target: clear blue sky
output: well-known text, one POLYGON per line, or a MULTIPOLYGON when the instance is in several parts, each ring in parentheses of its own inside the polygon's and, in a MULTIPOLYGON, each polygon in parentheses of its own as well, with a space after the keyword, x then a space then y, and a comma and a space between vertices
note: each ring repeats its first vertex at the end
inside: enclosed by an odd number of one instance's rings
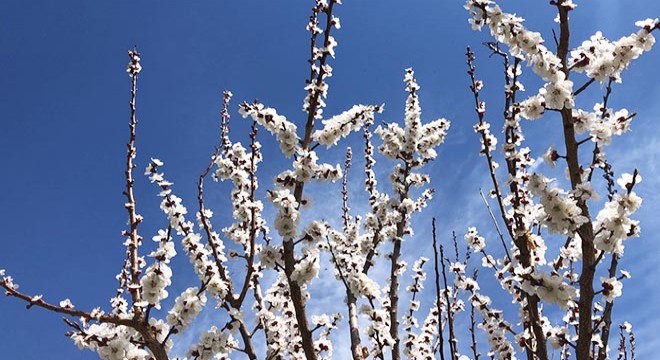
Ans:
MULTIPOLYGON (((245 124, 236 111, 238 102, 255 98, 300 123, 304 81, 307 76, 308 33, 304 29, 309 15, 310 1, 234 1, 224 0, 185 2, 141 1, 29 1, 7 0, 0 2, 0 188, 3 192, 0 204, 0 268, 6 268, 25 292, 42 294, 54 301, 69 297, 78 308, 108 307, 124 250, 120 233, 126 222, 122 196, 124 159, 128 117, 129 77, 125 74, 126 50, 136 44, 143 55, 138 98, 138 170, 142 170, 151 156, 165 160, 165 172, 189 207, 194 206, 194 182, 217 140, 221 92, 227 88, 234 93, 232 129, 238 140, 245 139, 245 124)), ((485 163, 477 156, 479 142, 471 127, 475 121, 465 73, 465 45, 472 45, 477 51, 479 71, 487 84, 491 114, 500 113, 501 66, 479 45, 490 38, 470 29, 462 1, 348 1, 336 10, 343 27, 334 35, 339 41, 326 114, 336 114, 358 103, 386 104, 381 120, 397 121, 404 112, 403 69, 413 66, 422 88, 421 99, 425 122, 444 116, 453 122, 446 144, 440 149, 440 158, 430 169, 438 196, 425 214, 438 216, 445 235, 454 229, 459 233, 474 224, 488 227, 477 189, 486 184, 485 163)), ((631 320, 637 329, 640 358, 651 358, 660 348, 656 338, 660 299, 657 245, 660 177, 657 158, 660 136, 656 123, 660 112, 660 52, 656 49, 633 64, 623 76, 624 83, 615 86, 612 105, 638 112, 632 131, 609 148, 619 174, 638 166, 645 180, 638 189, 645 201, 638 217, 642 220, 642 238, 629 240, 622 266, 632 272, 634 278, 624 283, 624 296, 615 308, 621 316, 631 320)), ((24 304, 14 299, 0 298, 0 359, 94 359, 92 352, 79 352, 63 334, 67 329, 60 317, 39 309, 25 310, 24 304)), ((660 3, 656 0, 577 1, 579 7, 573 14, 573 46, 600 29, 611 39, 636 31, 635 20, 660 16, 660 3)), ((527 26, 540 32, 551 45, 554 11, 545 1, 501 1, 504 8, 528 19, 527 26)), ((141 177, 137 184, 139 212, 148 220, 142 228, 146 239, 166 221, 159 213, 156 189, 141 177)), ((550 145, 560 145, 557 118, 525 125, 537 157, 550 145)), ((171 295, 195 283, 187 269, 176 278, 171 295)), ((221 212, 225 188, 215 187, 208 199, 221 212)), ((276 157, 266 158, 265 173, 272 174, 286 166, 276 157)), ((603 93, 596 85, 587 96, 596 101, 603 93)), ((539 86, 537 82, 526 83, 530 95, 539 86)), ((270 174, 261 178, 262 187, 267 189, 270 174)), ((492 117, 495 134, 502 126, 492 117)), ((185 269, 187 261, 181 256, 178 265, 185 269)))

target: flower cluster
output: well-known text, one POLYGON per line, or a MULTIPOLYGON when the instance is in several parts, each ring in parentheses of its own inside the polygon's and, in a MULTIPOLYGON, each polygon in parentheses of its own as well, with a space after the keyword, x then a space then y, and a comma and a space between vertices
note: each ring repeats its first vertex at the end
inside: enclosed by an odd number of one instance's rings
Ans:
POLYGON ((561 60, 544 45, 544 40, 539 33, 530 31, 522 25, 523 19, 513 14, 503 12, 499 6, 490 0, 467 0, 465 7, 473 16, 469 21, 475 30, 480 30, 485 24, 489 27, 491 35, 499 42, 508 45, 511 55, 519 57, 525 57, 528 63, 533 66, 533 70, 546 81, 553 82, 559 82, 566 81, 565 76, 561 69, 561 60))
POLYGON ((335 49, 337 42, 334 37, 330 35, 332 28, 340 29, 341 26, 339 18, 332 14, 332 8, 336 3, 341 4, 340 0, 315 0, 315 4, 312 9, 312 14, 306 28, 311 34, 311 52, 309 61, 311 70, 310 77, 307 81, 305 88, 307 94, 304 100, 303 107, 303 111, 311 115, 314 119, 318 119, 322 118, 323 109, 326 105, 324 100, 327 96, 328 86, 326 79, 332 76, 332 68, 327 62, 328 56, 335 58, 335 49), (321 27, 319 15, 323 13, 327 18, 325 29, 321 27), (322 44, 316 43, 320 40, 322 44))
POLYGON ((247 102, 243 102, 238 109, 240 113, 245 119, 248 115, 255 121, 268 130, 271 134, 275 135, 279 142, 280 148, 285 156, 289 157, 295 153, 298 148, 299 140, 297 133, 297 126, 293 123, 287 120, 284 116, 277 114, 276 110, 272 108, 264 108, 264 105, 259 103, 248 104, 247 102))
POLYGON ((294 308, 291 300, 290 291, 287 279, 284 273, 280 272, 276 280, 267 291, 263 299, 255 304, 255 308, 257 311, 256 318, 259 324, 264 328, 267 345, 267 358, 275 357, 277 354, 288 358, 301 359, 305 359, 303 351, 300 345, 300 336, 294 308))
POLYGON ((550 232, 571 235, 583 224, 589 219, 582 215, 582 211, 572 193, 567 194, 557 187, 549 187, 551 181, 540 174, 535 173, 531 175, 528 188, 531 193, 539 198, 544 212, 543 216, 545 224, 550 232))
MULTIPOLYGON (((449 309, 454 314, 459 311, 463 310, 463 302, 456 298, 458 294, 455 290, 459 288, 468 293, 470 302, 473 308, 479 312, 484 320, 477 326, 484 331, 487 336, 491 351, 488 356, 497 355, 497 359, 515 359, 515 355, 516 351, 507 336, 507 332, 512 332, 513 326, 503 318, 503 311, 493 308, 491 298, 479 292, 480 288, 476 280, 469 278, 465 275, 465 264, 457 262, 452 265, 455 287, 442 290, 447 292, 446 297, 450 300, 449 309), (453 293, 452 297, 449 293, 453 293)), ((462 357, 456 354, 459 359, 466 359, 466 357, 462 357)))
POLYGON ((210 329, 202 334, 198 343, 192 346, 188 353, 191 358, 202 360, 221 359, 225 358, 228 359, 228 353, 233 349, 238 347, 238 343, 231 335, 224 331, 222 331, 213 325, 210 329))
POLYGON ((169 235, 168 231, 163 230, 159 230, 158 235, 154 236, 153 240, 158 242, 158 248, 148 255, 156 260, 152 265, 147 268, 140 282, 142 289, 142 298, 147 304, 152 305, 158 309, 160 308, 160 302, 168 297, 167 287, 171 285, 172 270, 169 265, 170 259, 176 255, 176 251, 169 235))
POLYGON ((276 189, 268 192, 268 198, 279 210, 275 220, 275 227, 279 234, 284 238, 291 238, 295 236, 297 232, 297 227, 299 220, 298 202, 296 201, 294 196, 289 189, 283 188, 285 189, 276 189))
POLYGON ((319 255, 317 251, 308 251, 305 258, 301 260, 297 265, 296 263, 294 270, 291 275, 291 280, 298 283, 300 285, 304 285, 310 282, 318 276, 320 266, 319 261, 320 263, 319 255))
POLYGON ((376 133, 381 137, 383 144, 379 147, 379 151, 385 156, 391 159, 412 159, 414 153, 418 156, 414 159, 417 165, 427 162, 435 158, 437 154, 434 148, 443 143, 445 138, 446 133, 451 123, 445 119, 439 119, 424 125, 421 122, 421 111, 417 92, 420 88, 414 77, 414 71, 410 68, 406 70, 404 78, 406 85, 406 91, 410 94, 406 100, 405 117, 405 127, 402 129, 397 123, 391 123, 384 127, 380 126, 376 129, 376 133))
POLYGON ((422 330, 418 335, 413 330, 419 327, 418 320, 414 317, 414 313, 418 311, 420 306, 420 301, 417 297, 418 293, 424 288, 423 283, 426 278, 426 274, 423 269, 423 265, 430 259, 421 257, 413 265, 412 284, 406 288, 406 291, 412 294, 408 313, 403 316, 404 330, 406 334, 404 342, 404 353, 408 358, 417 359, 427 359, 432 358, 433 351, 432 348, 434 337, 434 333, 438 324, 438 311, 437 307, 432 307, 429 312, 424 322, 422 330))
MULTIPOLYGON (((307 182, 313 179, 321 181, 328 180, 334 182, 342 177, 342 172, 339 165, 321 164, 317 164, 318 158, 316 152, 311 150, 299 150, 293 165, 293 176, 297 182, 307 182)), ((280 179, 285 179, 290 173, 287 172, 279 176, 280 179)), ((282 180, 282 184, 290 184, 292 183, 285 180, 282 180)))
POLYGON ((618 82, 621 81, 621 72, 627 68, 631 62, 639 57, 642 53, 650 50, 655 43, 655 39, 651 32, 658 26, 660 20, 651 18, 634 23, 641 28, 637 32, 621 38, 613 42, 605 38, 600 31, 591 36, 589 40, 584 41, 580 46, 571 51, 568 63, 571 69, 577 72, 584 72, 589 77, 601 82, 610 79, 614 79, 618 82))
POLYGON ((344 138, 352 132, 360 130, 363 126, 372 124, 374 120, 374 114, 382 112, 384 106, 355 105, 350 109, 340 114, 323 121, 323 128, 314 132, 312 136, 314 140, 329 148, 334 145, 342 138, 344 138))
POLYGON ((545 99, 543 95, 537 94, 523 101, 518 104, 519 111, 519 115, 529 120, 535 120, 540 118, 544 114, 546 106, 545 99))
POLYGON ((170 326, 175 328, 180 332, 184 331, 192 322, 201 311, 206 304, 207 300, 205 294, 195 287, 192 287, 185 290, 181 295, 176 298, 174 306, 168 313, 167 318, 167 322, 170 326))
POLYGON ((467 243, 474 252, 481 252, 485 247, 485 238, 479 235, 476 227, 470 227, 464 237, 467 243))
MULTIPOLYGON (((543 97, 546 108, 560 110, 565 108, 572 109, 574 105, 574 101, 572 92, 573 90, 573 82, 564 78, 566 77, 561 71, 555 80, 545 84, 544 88, 539 91, 539 95, 532 98, 538 103, 538 97, 543 97)), ((533 116, 534 114, 529 114, 533 116)))
MULTIPOLYGON (((252 133, 252 151, 248 153, 246 149, 239 143, 232 144, 229 139, 225 140, 226 150, 222 153, 215 156, 213 160, 217 168, 213 175, 214 180, 231 180, 233 185, 231 194, 233 210, 232 215, 235 221, 228 227, 222 229, 226 237, 241 245, 248 255, 253 251, 251 242, 256 235, 256 229, 267 231, 266 221, 262 216, 264 206, 262 201, 256 199, 254 195, 259 185, 256 173, 259 164, 262 160, 261 145, 253 138, 257 134, 252 133)), ((220 241, 216 241, 216 251, 221 254, 223 246, 220 241)), ((210 228, 210 224, 207 220, 203 226, 210 228)), ((212 233, 212 238, 218 239, 217 235, 212 233)))
POLYGON ((372 352, 373 356, 377 356, 381 355, 384 347, 393 345, 394 341, 390 333, 390 319, 388 311, 384 309, 378 309, 365 304, 360 309, 360 313, 367 317, 370 321, 365 330, 366 334, 369 336, 372 346, 372 352))
POLYGON ((342 317, 340 313, 336 313, 331 316, 325 314, 319 315, 311 315, 311 323, 318 327, 323 329, 317 340, 314 341, 314 348, 316 353, 323 359, 333 359, 333 346, 330 337, 332 331, 338 329, 338 323, 342 317))
POLYGON ((577 295, 577 290, 572 286, 564 282, 561 276, 555 274, 551 274, 540 272, 536 272, 531 275, 534 281, 523 281, 522 289, 531 294, 535 293, 548 304, 556 304, 565 310, 570 306, 577 295), (537 284, 534 292, 532 284, 537 284))
POLYGON ((476 124, 473 128, 476 133, 482 134, 481 140, 481 144, 480 155, 485 155, 490 152, 494 151, 497 147, 498 142, 497 137, 490 132, 490 124, 486 122, 481 121, 480 123, 476 124))
MULTIPOLYGON (((74 343, 80 349, 88 349, 97 352, 100 358, 104 360, 122 360, 126 359, 135 360, 147 360, 152 356, 147 350, 135 343, 142 338, 135 330, 125 326, 118 326, 113 324, 103 323, 101 324, 93 324, 85 328, 83 332, 75 333, 70 336, 74 343)), ((163 335, 160 340, 164 340, 164 333, 163 335)))
POLYGON ((605 108, 602 103, 595 103, 593 112, 589 112, 579 109, 574 109, 573 113, 574 127, 577 133, 581 134, 588 131, 592 141, 602 147, 611 143, 611 140, 614 135, 621 135, 630 130, 630 123, 636 114, 629 113, 627 109, 623 109, 616 111, 610 108, 605 108))
MULTIPOLYGON (((193 223, 185 219, 187 211, 180 198, 172 194, 171 187, 172 183, 164 179, 163 174, 158 172, 159 166, 164 165, 159 159, 152 159, 151 163, 147 166, 146 173, 150 178, 151 181, 156 183, 161 189, 159 194, 163 199, 161 202, 161 210, 167 215, 170 225, 176 232, 178 236, 183 236, 182 243, 184 250, 188 255, 191 262, 194 266, 194 270, 206 285, 206 289, 210 291, 216 299, 223 299, 228 290, 228 286, 221 272, 225 269, 219 269, 213 259, 213 254, 210 248, 201 243, 201 235, 193 231, 194 225, 193 223)), ((219 238, 210 241, 219 242, 219 238)))
POLYGON ((624 194, 615 194, 610 201, 606 202, 603 208, 598 214, 594 223, 594 228, 597 232, 594 240, 596 248, 603 251, 620 255, 623 255, 624 247, 623 242, 626 238, 639 236, 640 228, 638 220, 631 219, 630 216, 638 210, 643 200, 632 190, 633 186, 641 181, 641 176, 637 175, 625 174, 617 182, 625 192, 624 194))
POLYGON ((378 299, 380 296, 380 286, 362 271, 365 264, 364 256, 366 253, 360 244, 367 241, 367 237, 358 235, 359 224, 352 222, 344 230, 344 234, 331 228, 327 233, 330 246, 333 256, 333 262, 335 266, 335 276, 339 279, 343 278, 346 281, 350 291, 353 295, 370 299, 378 299))
POLYGON ((128 53, 130 60, 127 66, 126 72, 130 75, 129 76, 133 77, 140 73, 142 69, 142 68, 140 64, 140 54, 136 51, 138 50, 129 50, 128 53))

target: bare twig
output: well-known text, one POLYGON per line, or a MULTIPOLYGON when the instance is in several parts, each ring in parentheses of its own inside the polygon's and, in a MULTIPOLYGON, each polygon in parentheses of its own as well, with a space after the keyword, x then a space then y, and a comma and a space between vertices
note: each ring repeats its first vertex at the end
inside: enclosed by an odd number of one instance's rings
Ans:
POLYGON ((486 207, 493 222, 497 232, 502 244, 504 250, 509 262, 512 262, 512 260, 502 233, 499 227, 499 225, 487 200, 484 195, 481 189, 480 188, 479 192, 486 207))
MULTIPOLYGON (((435 216, 432 220, 432 235, 433 239, 434 261, 435 280, 436 296, 436 305, 438 313, 438 326, 439 348, 440 359, 444 360, 444 344, 442 323, 441 298, 439 279, 438 253, 438 249, 436 237, 436 222, 435 216)), ((443 272, 444 270, 444 262, 443 264, 443 272)), ((445 279, 445 285, 446 283, 446 277, 445 279)))

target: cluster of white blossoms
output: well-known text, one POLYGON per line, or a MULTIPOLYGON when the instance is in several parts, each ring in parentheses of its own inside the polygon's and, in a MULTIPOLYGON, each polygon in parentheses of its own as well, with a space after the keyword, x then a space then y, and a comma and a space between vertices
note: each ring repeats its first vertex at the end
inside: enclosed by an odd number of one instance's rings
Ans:
POLYGON ((171 327, 176 328, 178 332, 182 332, 188 327, 201 311, 205 305, 207 300, 203 291, 196 287, 192 287, 185 290, 181 295, 176 298, 174 306, 168 313, 167 318, 167 322, 171 327))
POLYGON ((485 155, 490 152, 496 150, 498 141, 497 137, 490 132, 490 124, 482 121, 481 123, 475 124, 473 128, 476 133, 482 134, 481 140, 481 146, 480 155, 485 155))
POLYGON ((379 284, 362 271, 365 264, 364 256, 369 252, 364 252, 361 244, 367 240, 367 236, 360 236, 358 232, 360 224, 356 222, 350 222, 343 232, 331 229, 327 233, 330 247, 333 257, 333 262, 335 266, 335 277, 346 281, 350 291, 353 295, 370 299, 378 299, 381 294, 379 284))
POLYGON ((285 156, 289 157, 295 153, 299 146, 300 139, 297 134, 297 126, 293 123, 289 121, 282 115, 277 114, 276 110, 272 108, 264 108, 264 105, 259 103, 248 104, 247 102, 243 102, 239 108, 239 112, 245 119, 248 115, 255 121, 265 128, 276 137, 280 144, 280 148, 285 156))
POLYGON ((294 270, 291 275, 291 280, 296 282, 300 285, 304 285, 310 283, 314 278, 318 277, 320 266, 320 260, 318 251, 310 250, 306 252, 305 257, 296 264, 294 270))
POLYGON ((238 342, 228 332, 219 330, 216 326, 212 326, 209 330, 204 332, 201 336, 199 342, 191 347, 187 355, 191 358, 201 360, 224 359, 229 359, 228 355, 231 351, 239 346, 238 342))
POLYGON ((405 336, 403 341, 404 347, 404 354, 411 359, 433 359, 433 350, 434 334, 437 330, 439 316, 437 306, 432 306, 425 319, 421 330, 416 334, 416 329, 420 327, 418 321, 414 314, 415 312, 419 311, 421 302, 417 297, 424 287, 423 283, 427 276, 423 269, 424 264, 430 259, 421 256, 413 265, 412 282, 405 290, 412 295, 409 306, 409 311, 403 315, 403 321, 405 336))
MULTIPOLYGON (((142 346, 138 345, 142 338, 140 334, 132 328, 108 323, 86 325, 83 331, 72 333, 69 336, 79 349, 88 349, 97 352, 100 358, 104 360, 147 360, 151 358, 151 354, 142 346)), ((149 325, 153 329, 158 341, 165 342, 165 337, 169 330, 169 327, 161 321, 151 319, 149 325)), ((165 344, 166 349, 171 349, 172 345, 172 341, 168 340, 165 344)))
MULTIPOLYGON (((219 269, 213 259, 212 250, 209 245, 204 245, 201 241, 201 235, 193 231, 194 227, 193 223, 185 219, 185 214, 187 214, 187 209, 182 203, 180 198, 172 194, 171 187, 172 183, 164 179, 163 174, 158 172, 159 166, 164 165, 159 159, 152 159, 151 163, 147 167, 146 172, 149 176, 151 181, 157 184, 161 189, 159 194, 163 199, 161 202, 161 209, 167 216, 171 227, 178 235, 183 237, 182 242, 184 250, 188 255, 191 262, 194 266, 194 269, 202 282, 206 284, 206 288, 216 299, 223 299, 228 290, 228 286, 220 272, 225 269, 219 269)), ((221 249, 224 248, 216 233, 210 240, 215 242, 221 249)), ((209 216, 213 213, 207 211, 205 216, 209 216)))
POLYGON ((523 290, 530 294, 536 294, 545 302, 549 304, 556 304, 565 310, 570 306, 577 295, 577 290, 569 284, 565 283, 563 277, 557 274, 550 274, 543 272, 536 271, 531 274, 531 276, 534 281, 527 281, 523 280, 521 286, 523 290))
POLYGON ((613 136, 623 134, 630 130, 630 124, 635 115, 630 113, 626 108, 615 111, 610 108, 604 108, 603 103, 596 103, 593 108, 594 112, 589 112, 579 109, 574 109, 573 113, 574 127, 577 133, 581 134, 585 132, 589 132, 592 141, 602 147, 610 144, 613 136))
POLYGON ((142 300, 160 310, 160 302, 168 297, 168 292, 166 288, 171 285, 172 270, 169 265, 170 259, 176 255, 176 251, 168 231, 160 229, 157 236, 152 237, 154 241, 158 242, 158 248, 148 255, 156 261, 148 267, 140 281, 142 296, 142 300))
MULTIPOLYGON (((498 360, 514 360, 518 358, 514 357, 516 353, 515 349, 510 341, 507 337, 506 327, 504 327, 500 318, 502 317, 502 313, 498 311, 489 311, 485 309, 481 312, 485 319, 477 326, 487 335, 489 345, 491 350, 488 354, 491 356, 497 355, 498 360)), ((477 308, 482 304, 485 299, 474 297, 473 302, 477 308)))
MULTIPOLYGON (((252 247, 257 231, 268 232, 266 221, 262 216, 264 206, 262 201, 255 198, 255 193, 259 186, 258 179, 255 174, 263 158, 261 151, 261 144, 255 140, 256 134, 253 129, 252 138, 251 153, 240 143, 233 143, 227 138, 223 140, 225 147, 224 151, 215 155, 212 159, 217 168, 213 174, 213 180, 231 180, 233 187, 231 194, 233 211, 232 216, 235 221, 229 226, 222 229, 226 237, 241 245, 247 257, 255 251, 252 247)), ((216 241, 215 251, 219 254, 221 262, 225 261, 222 242, 216 241)), ((201 226, 210 229, 209 215, 203 222, 200 218, 201 226)), ((215 232, 209 231, 213 239, 219 239, 215 232)))
MULTIPOLYGON (((493 307, 491 298, 479 292, 480 288, 478 282, 474 279, 466 276, 465 271, 465 264, 460 262, 451 263, 451 270, 454 274, 454 288, 446 288, 440 291, 448 292, 447 297, 453 303, 448 305, 454 316, 457 312, 465 310, 462 302, 458 297, 458 293, 456 290, 460 289, 469 294, 468 300, 475 310, 479 312, 482 317, 482 321, 478 324, 478 328, 482 329, 487 336, 491 351, 487 354, 492 357, 495 356, 502 360, 515 359, 516 350, 508 338, 507 333, 513 331, 513 325, 509 323, 504 319, 503 312, 493 307)), ((484 256, 484 258, 491 265, 487 266, 492 268, 495 264, 491 256, 484 256)), ((465 355, 461 355, 456 352, 456 357, 460 359, 469 359, 465 355)), ((469 229, 468 233, 472 233, 476 237, 476 230, 469 229)), ((506 288, 501 276, 497 276, 501 281, 502 286, 506 288)), ((449 341, 456 341, 456 339, 449 339, 449 341)))
POLYGON ((634 23, 641 28, 637 32, 621 38, 613 42, 605 38, 600 31, 591 36, 589 40, 584 41, 580 46, 571 51, 568 63, 572 71, 585 72, 587 76, 601 82, 610 79, 616 79, 617 83, 621 81, 620 73, 626 69, 632 61, 638 58, 642 53, 650 50, 655 43, 655 39, 651 32, 660 23, 659 19, 649 19, 634 23))
MULTIPOLYGON (((421 257, 415 261, 412 268, 413 274, 412 278, 413 280, 412 284, 408 287, 407 287, 406 291, 414 294, 420 292, 424 288, 423 283, 426 279, 426 273, 423 269, 424 264, 430 260, 425 257, 421 257)), ((411 301, 411 308, 416 312, 419 308, 419 303, 415 301, 411 301)))
POLYGON ((535 173, 530 175, 528 187, 529 191, 534 195, 538 197, 543 208, 543 213, 538 215, 551 233, 557 233, 572 236, 580 226, 590 220, 582 215, 582 211, 578 205, 573 193, 565 193, 560 188, 548 186, 552 180, 546 178, 541 174, 535 173))
POLYGON ((186 226, 184 217, 187 213, 187 210, 182 203, 182 199, 172 194, 171 185, 174 184, 164 179, 164 173, 158 172, 159 168, 164 165, 161 160, 152 158, 150 162, 147 166, 144 174, 148 176, 150 181, 161 188, 159 195, 162 199, 160 207, 162 211, 166 214, 171 227, 176 230, 181 226, 186 226))
POLYGON ((276 266, 283 266, 282 256, 283 250, 281 246, 273 247, 275 246, 268 245, 262 247, 259 252, 259 258, 261 266, 268 268, 276 268, 276 266))
MULTIPOLYGON (((388 312, 385 308, 377 308, 364 304, 360 309, 360 313, 366 317, 370 321, 364 331, 369 338, 371 343, 371 352, 373 356, 378 357, 382 355, 385 347, 393 346, 394 340, 390 333, 390 317, 388 312)), ((386 302, 385 299, 381 305, 385 307, 386 302)))
POLYGON ((546 108, 560 110, 565 108, 570 109, 574 107, 573 90, 573 82, 565 79, 565 76, 563 72, 558 72, 556 81, 552 81, 545 84, 543 89, 540 90, 537 96, 542 96, 544 100, 546 108))
POLYGON ((335 0, 315 0, 315 4, 312 10, 312 14, 306 28, 311 34, 312 42, 311 51, 311 55, 309 60, 311 73, 309 78, 305 87, 307 94, 304 100, 302 110, 306 113, 312 113, 313 118, 318 119, 322 118, 323 109, 326 105, 324 100, 327 96, 329 86, 325 80, 332 76, 332 68, 327 62, 327 56, 335 58, 335 49, 337 42, 334 37, 330 34, 332 28, 341 29, 341 24, 339 18, 331 14, 333 4, 341 4, 341 1, 335 0), (321 27, 319 16, 322 12, 327 15, 327 26, 325 29, 321 27), (320 40, 322 44, 316 43, 320 40))
MULTIPOLYGON (((83 332, 72 333, 70 337, 79 349, 88 349, 97 352, 100 358, 104 360, 147 360, 151 358, 151 354, 141 346, 136 345, 142 338, 140 334, 132 328, 106 323, 92 324, 86 327, 83 332)), ((169 329, 168 325, 151 319, 150 326, 153 326, 159 336, 157 340, 164 341, 169 329)), ((171 348, 173 342, 167 341, 167 349, 171 348)))
POLYGON ((485 238, 479 235, 476 227, 469 227, 468 230, 464 236, 464 238, 470 247, 475 253, 480 252, 485 248, 485 238))
MULTIPOLYGON (((268 289, 264 298, 255 302, 256 319, 265 332, 267 348, 266 358, 274 358, 278 356, 294 359, 306 359, 302 347, 294 308, 290 294, 290 290, 287 279, 284 273, 280 272, 272 286, 268 289)), ((332 347, 326 335, 322 335, 317 343, 316 350, 317 356, 332 351, 332 347)), ((336 320, 324 322, 322 316, 313 318, 318 321, 320 327, 336 327, 336 320)), ((300 289, 304 292, 304 296, 308 296, 305 286, 300 289)))
MULTIPOLYGON (((158 248, 148 255, 156 261, 148 267, 140 281, 142 295, 142 299, 146 305, 151 305, 160 310, 160 302, 168 297, 168 293, 166 289, 171 283, 172 271, 169 265, 170 259, 176 255, 176 251, 170 235, 170 229, 166 230, 161 229, 153 239, 158 244, 158 248)), ((165 180, 163 173, 158 173, 158 167, 163 165, 163 162, 157 159, 152 159, 146 169, 145 174, 149 176, 151 183, 157 183, 161 188, 160 196, 166 199, 169 195, 177 203, 170 207, 164 206, 164 199, 161 205, 161 209, 168 209, 172 214, 179 213, 185 214, 188 211, 180 204, 180 200, 171 194, 170 183, 165 180)), ((171 226, 179 226, 179 216, 170 216, 171 226), (171 224, 173 220, 176 224, 171 224)))
POLYGON ((404 343, 405 348, 404 353, 411 359, 419 359, 430 360, 434 359, 434 343, 438 327, 439 315, 439 311, 436 306, 432 306, 429 310, 428 314, 423 323, 420 332, 417 334, 413 334, 411 330, 404 343))
POLYGON ((137 75, 141 72, 142 68, 140 64, 140 54, 136 51, 138 50, 129 50, 128 53, 130 60, 127 66, 126 71, 129 75, 129 76, 133 77, 137 75))
POLYGON ((290 339, 289 332, 290 328, 288 325, 291 320, 291 316, 283 316, 284 312, 292 316, 294 310, 290 302, 290 297, 284 295, 288 290, 287 280, 282 272, 280 274, 272 286, 267 290, 265 298, 256 300, 253 307, 256 311, 255 318, 256 322, 263 327, 267 345, 267 357, 273 357, 286 351, 290 339))
POLYGON ((285 188, 281 189, 276 189, 268 192, 268 198, 273 204, 279 210, 275 220, 275 227, 279 235, 284 238, 291 238, 295 236, 297 232, 297 228, 300 216, 298 207, 298 203, 295 199, 294 194, 288 189, 285 188))
POLYGON ((544 114, 545 110, 545 97, 539 94, 539 95, 532 96, 523 101, 518 104, 519 114, 523 117, 529 120, 535 120, 540 118, 544 114))
POLYGON ((639 236, 640 230, 639 221, 631 219, 630 216, 638 210, 643 200, 632 190, 634 184, 638 184, 642 179, 640 175, 635 174, 635 176, 625 173, 617 182, 624 191, 624 194, 614 194, 611 200, 605 203, 604 207, 598 214, 594 223, 594 229, 596 230, 595 243, 596 248, 602 251, 619 255, 623 255, 624 249, 623 241, 628 238, 639 236))
POLYGON ((18 290, 19 286, 20 285, 16 284, 11 276, 6 275, 6 270, 1 268, 0 269, 0 281, 6 286, 10 289, 17 290, 18 290))
POLYGON ((341 138, 345 138, 352 132, 359 131, 365 125, 371 125, 374 121, 374 114, 382 112, 384 106, 362 105, 355 105, 350 109, 338 115, 333 116, 329 119, 322 121, 323 128, 314 132, 312 136, 315 141, 329 148, 337 143, 341 138))
POLYGON ((379 151, 388 158, 395 160, 412 160, 414 155, 414 165, 418 166, 435 158, 437 154, 434 148, 443 143, 445 138, 446 133, 451 123, 445 119, 439 119, 426 124, 422 125, 421 120, 421 110, 417 93, 420 88, 414 77, 414 71, 410 68, 406 70, 404 78, 406 85, 406 91, 410 94, 406 100, 405 117, 405 127, 401 128, 397 123, 390 123, 386 127, 378 126, 376 133, 381 137, 382 141, 379 151))
POLYGON ((326 163, 318 164, 318 157, 315 151, 309 150, 299 150, 293 165, 293 175, 298 182, 307 182, 313 179, 319 181, 330 181, 334 182, 342 177, 342 172, 339 165, 331 165, 326 163))
POLYGON ((565 74, 561 71, 561 60, 543 44, 544 41, 540 33, 530 31, 523 26, 523 19, 515 15, 503 12, 499 6, 490 0, 467 0, 465 7, 473 16, 469 21, 475 30, 480 30, 484 25, 488 26, 491 34, 498 42, 508 45, 510 54, 517 57, 524 57, 529 65, 533 67, 534 72, 541 76, 544 80, 556 84, 547 93, 551 96, 556 96, 555 103, 565 103, 570 100, 564 97, 566 90, 570 96, 572 89, 572 83, 565 78, 565 74), (565 98, 561 102, 560 97, 565 98))
POLYGON ((325 359, 329 360, 333 358, 333 345, 330 336, 332 331, 338 329, 338 323, 342 318, 341 314, 336 313, 331 316, 325 314, 321 315, 311 315, 311 323, 318 327, 323 329, 316 340, 314 342, 314 349, 321 359, 325 359))

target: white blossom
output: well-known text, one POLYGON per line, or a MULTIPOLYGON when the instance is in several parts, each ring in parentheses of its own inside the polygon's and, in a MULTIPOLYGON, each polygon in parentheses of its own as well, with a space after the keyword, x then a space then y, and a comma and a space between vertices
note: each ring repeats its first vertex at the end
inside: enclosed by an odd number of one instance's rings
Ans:
POLYGON ((606 302, 613 302, 615 298, 621 296, 622 292, 623 284, 615 277, 608 278, 600 277, 602 284, 602 291, 603 297, 606 302))

